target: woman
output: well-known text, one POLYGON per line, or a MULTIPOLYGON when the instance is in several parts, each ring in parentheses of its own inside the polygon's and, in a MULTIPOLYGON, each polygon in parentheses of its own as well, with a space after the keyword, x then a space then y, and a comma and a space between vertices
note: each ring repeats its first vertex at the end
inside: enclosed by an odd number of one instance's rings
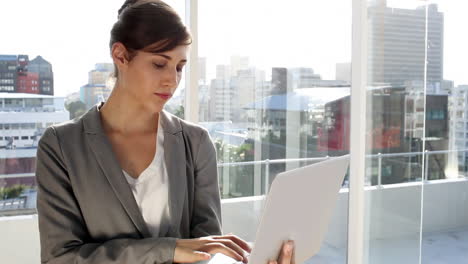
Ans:
MULTIPOLYGON (((190 35, 173 9, 159 0, 127 0, 119 11, 118 21, 114 25, 111 32, 110 49, 115 66, 116 84, 108 100, 97 105, 80 118, 47 129, 40 141, 37 156, 38 208, 42 263, 190 263, 211 258, 209 254, 222 253, 240 261, 245 261, 250 248, 246 242, 233 235, 221 235, 221 219, 215 150, 205 129, 184 121, 164 111, 163 106, 173 95, 180 81, 190 42, 190 35)), ((288 263, 293 252, 289 244, 283 248, 279 263, 288 263)))

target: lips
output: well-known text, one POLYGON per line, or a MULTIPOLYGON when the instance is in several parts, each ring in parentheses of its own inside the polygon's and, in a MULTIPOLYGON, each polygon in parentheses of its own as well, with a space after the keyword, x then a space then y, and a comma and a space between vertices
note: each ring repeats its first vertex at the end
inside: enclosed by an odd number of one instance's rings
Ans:
POLYGON ((172 94, 166 93, 153 93, 156 95, 162 98, 167 100, 167 99, 171 98, 172 94))

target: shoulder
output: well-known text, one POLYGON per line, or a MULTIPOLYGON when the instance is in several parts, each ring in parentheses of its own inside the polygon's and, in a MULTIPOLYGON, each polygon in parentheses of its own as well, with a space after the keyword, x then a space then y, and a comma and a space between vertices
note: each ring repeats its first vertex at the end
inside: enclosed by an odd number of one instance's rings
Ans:
MULTIPOLYGON (((163 111, 163 118, 166 122, 166 124, 173 133, 172 134, 180 133, 185 143, 185 148, 191 150, 189 151, 198 157, 198 153, 204 153, 206 157, 211 156, 210 154, 215 152, 215 147, 213 143, 209 134, 208 130, 203 127, 199 125, 182 119, 174 115, 167 112, 168 111, 163 111)), ((164 127, 165 133, 169 133, 166 128, 164 127)))
POLYGON ((208 130, 203 127, 197 124, 187 121, 176 116, 164 110, 162 115, 166 122, 164 127, 165 131, 171 132, 171 131, 176 133, 181 131, 185 136, 192 137, 209 137, 208 130))
POLYGON ((96 115, 92 109, 91 109, 82 116, 47 127, 42 136, 40 140, 45 140, 51 137, 55 137, 57 141, 72 141, 76 140, 84 134, 85 126, 84 124, 86 120, 92 119, 96 119, 96 115))
POLYGON ((44 134, 45 135, 48 133, 54 133, 56 137, 60 138, 65 136, 68 138, 78 135, 82 134, 83 128, 83 116, 81 117, 70 120, 50 126, 47 128, 44 134))

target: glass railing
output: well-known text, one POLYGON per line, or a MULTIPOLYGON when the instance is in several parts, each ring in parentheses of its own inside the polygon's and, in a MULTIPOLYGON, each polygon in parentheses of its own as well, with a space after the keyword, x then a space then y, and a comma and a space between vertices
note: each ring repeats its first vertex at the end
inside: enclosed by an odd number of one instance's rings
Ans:
MULTIPOLYGON (((459 162, 457 158, 459 153, 468 153, 467 149, 451 151, 436 151, 378 154, 367 155, 367 161, 371 164, 371 170, 366 172, 365 185, 380 187, 387 185, 415 182, 425 182, 437 180, 446 180, 463 178, 467 176, 466 169, 460 169, 459 162), (425 167, 424 180, 422 178, 422 167, 424 162, 429 165, 425 167), (450 164, 455 164, 451 169, 450 164)), ((222 199, 265 195, 276 175, 287 170, 300 167, 333 158, 329 156, 297 159, 284 159, 226 163, 218 163, 219 185, 222 199)), ((13 180, 23 179, 30 183, 0 188, 0 215, 24 214, 35 213, 36 185, 34 178, 34 173, 19 173, 15 174, 0 174, 0 182, 7 183, 13 180)), ((347 188, 349 184, 347 175, 343 183, 343 188, 347 188)))
MULTIPOLYGON (((366 172, 365 185, 381 187, 383 185, 397 184, 413 182, 419 182, 423 180, 422 169, 424 165, 424 182, 434 180, 454 179, 467 177, 467 172, 466 167, 459 168, 462 162, 457 159, 458 153, 468 153, 468 149, 456 150, 392 153, 379 153, 366 156, 371 169, 366 172)), ((296 159, 282 159, 227 163, 219 163, 218 168, 219 182, 221 190, 222 198, 233 198, 250 196, 263 195, 267 192, 271 183, 276 175, 287 170, 304 166, 329 159, 334 157, 328 156, 320 157, 296 159)), ((347 174, 342 186, 346 189, 349 185, 349 180, 347 174)))

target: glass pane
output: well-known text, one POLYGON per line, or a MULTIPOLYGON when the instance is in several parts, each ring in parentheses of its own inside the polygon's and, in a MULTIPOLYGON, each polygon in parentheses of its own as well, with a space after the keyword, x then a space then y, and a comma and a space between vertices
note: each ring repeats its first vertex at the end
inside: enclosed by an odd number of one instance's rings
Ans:
MULTIPOLYGON (((6 12, 1 16, 0 21, 5 25, 17 20, 18 11, 34 23, 15 23, 15 27, 3 27, 3 34, 10 36, 8 41, 3 41, 0 46, 0 214, 10 214, 29 213, 35 211, 35 171, 37 144, 46 127, 56 123, 60 123, 80 116, 100 101, 105 101, 109 96, 114 84, 112 76, 114 69, 109 53, 109 32, 117 17, 117 11, 124 1, 86 1, 74 6, 74 12, 57 12, 52 2, 46 4, 35 1, 23 1, 22 3, 12 2, 5 8, 16 12, 6 12), (58 21, 67 21, 65 30, 57 32, 53 26, 58 21), (47 41, 31 42, 31 39, 47 39, 47 41), (63 39, 67 39, 67 45, 63 45, 63 39), (82 19, 85 12, 87 19, 82 19), (39 13, 34 10, 44 10, 39 13)), ((184 87, 184 79, 176 93, 166 106, 168 110, 183 117, 184 87)), ((185 18, 185 3, 181 1, 165 1, 173 6, 183 19, 185 18)))
MULTIPOLYGON (((187 85, 185 75, 185 70, 178 87, 173 96, 165 105, 164 109, 169 112, 183 119, 185 118, 185 90, 187 85)), ((163 0, 168 4, 173 7, 182 19, 183 22, 186 26, 186 18, 185 1, 173 0, 163 0)), ((185 67, 184 69, 186 70, 189 68, 185 67)))
MULTIPOLYGON (((0 20, 2 27, 2 40, 0 44, 0 226, 1 241, 0 263, 40 263, 39 239, 36 210, 36 195, 37 191, 35 175, 37 145, 46 128, 51 125, 64 122, 82 115, 98 102, 107 99, 113 87, 113 81, 110 77, 114 69, 110 55, 109 47, 110 29, 117 19, 117 12, 124 2, 112 0, 96 1, 87 0, 76 2, 24 0, 20 2, 16 1, 2 2, 2 13, 0 20)), ((182 81, 181 88, 167 106, 170 111, 179 109, 183 104, 184 90, 182 81)), ((168 0, 174 7, 181 17, 185 17, 185 1, 168 0)))
MULTIPOLYGON (((421 215, 422 179, 424 172, 425 156, 423 152, 425 144, 425 93, 424 84, 426 80, 441 80, 440 70, 427 75, 425 70, 427 5, 421 1, 398 1, 370 0, 368 4, 368 71, 367 110, 367 147, 365 203, 366 207, 365 224, 365 250, 364 254, 366 263, 418 263, 420 256, 421 215)), ((441 58, 440 53, 428 56, 429 64, 433 61, 441 58)), ((438 36, 430 36, 439 41, 438 36)))
MULTIPOLYGON (((243 235, 247 240, 253 240, 261 207, 260 196, 268 192, 268 187, 278 173, 322 160, 328 156, 340 156, 349 152, 349 97, 351 45, 351 2, 342 0, 324 1, 291 1, 286 4, 267 0, 255 1, 201 0, 199 4, 199 18, 200 124, 208 129, 218 151, 220 186, 223 199, 224 231, 243 235)), ((345 263, 347 242, 347 189, 343 189, 320 253, 307 263, 345 263)))
POLYGON ((462 70, 468 59, 468 52, 466 48, 468 39, 463 33, 464 27, 468 22, 465 11, 468 7, 464 1, 432 1, 428 11, 428 62, 427 75, 442 74, 443 80, 428 78, 426 90, 426 138, 425 149, 427 153, 427 160, 425 175, 427 181, 424 186, 423 207, 421 263, 464 263, 468 257, 468 252, 464 249, 468 240, 468 210, 466 206, 466 198, 468 194, 467 167, 467 156, 466 119, 468 84, 468 77, 462 70))

